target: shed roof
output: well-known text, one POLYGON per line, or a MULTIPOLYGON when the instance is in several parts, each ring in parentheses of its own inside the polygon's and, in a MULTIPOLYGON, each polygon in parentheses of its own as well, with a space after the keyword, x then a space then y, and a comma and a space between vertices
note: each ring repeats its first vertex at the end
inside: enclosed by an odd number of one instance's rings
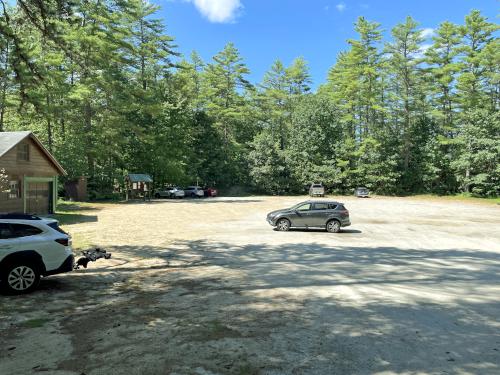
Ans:
POLYGON ((153 179, 147 174, 128 174, 127 176, 130 181, 133 182, 153 182, 153 179))
POLYGON ((30 131, 19 131, 15 132, 0 132, 0 158, 12 149, 18 144, 26 138, 31 138, 35 143, 41 149, 44 154, 62 175, 66 175, 67 173, 64 169, 52 155, 43 145, 34 134, 30 131))

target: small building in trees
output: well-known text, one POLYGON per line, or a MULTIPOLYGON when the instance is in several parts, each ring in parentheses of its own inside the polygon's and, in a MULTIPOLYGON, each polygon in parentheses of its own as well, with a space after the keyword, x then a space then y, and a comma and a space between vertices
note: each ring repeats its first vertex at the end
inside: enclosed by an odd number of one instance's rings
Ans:
POLYGON ((139 198, 146 199, 151 199, 151 194, 153 179, 147 174, 127 174, 125 180, 126 200, 139 198))
POLYGON ((57 190, 58 176, 66 175, 66 172, 54 157, 42 144, 32 132, 28 131, 18 132, 0 132, 0 213, 15 213, 50 214, 55 212, 57 200, 57 190))
POLYGON ((84 176, 79 177, 79 178, 66 181, 64 184, 65 190, 65 195, 67 199, 74 201, 82 202, 87 201, 88 197, 87 192, 87 178, 84 176))

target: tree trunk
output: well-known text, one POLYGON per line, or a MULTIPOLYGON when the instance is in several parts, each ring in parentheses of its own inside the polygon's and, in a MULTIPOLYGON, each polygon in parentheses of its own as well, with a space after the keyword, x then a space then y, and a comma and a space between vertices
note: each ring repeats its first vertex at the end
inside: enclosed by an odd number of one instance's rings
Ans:
POLYGON ((141 20, 140 23, 141 43, 141 53, 140 57, 141 65, 141 74, 142 86, 143 90, 147 90, 147 84, 145 74, 145 56, 143 55, 142 48, 144 45, 146 41, 145 42, 144 31, 144 27, 143 20, 141 20))
POLYGON ((7 42, 5 53, 4 75, 2 78, 1 92, 0 113, 0 132, 4 131, 4 120, 6 104, 6 98, 7 86, 8 76, 7 72, 9 60, 9 46, 7 42))
POLYGON ((92 124, 92 112, 91 103, 89 99, 87 99, 84 105, 84 127, 86 135, 86 154, 88 169, 89 176, 92 180, 94 176, 94 155, 93 151, 92 124))
POLYGON ((48 148, 51 153, 53 152, 53 144, 52 125, 51 119, 50 100, 48 93, 46 97, 47 113, 47 132, 48 144, 48 148))

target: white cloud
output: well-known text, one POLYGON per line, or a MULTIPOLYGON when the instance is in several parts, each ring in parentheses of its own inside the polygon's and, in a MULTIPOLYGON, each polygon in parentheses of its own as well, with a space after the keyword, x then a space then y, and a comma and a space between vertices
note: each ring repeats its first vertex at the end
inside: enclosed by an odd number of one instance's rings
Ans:
POLYGON ((344 3, 340 3, 336 5, 336 9, 340 12, 343 12, 346 8, 346 4, 344 3))
POLYGON ((240 0, 187 0, 193 3, 200 13, 205 17, 211 22, 218 23, 226 23, 234 21, 238 14, 241 10, 243 6, 240 0))
POLYGON ((433 37, 435 34, 435 30, 432 28, 426 28, 422 30, 421 31, 421 36, 425 39, 427 39, 433 37))

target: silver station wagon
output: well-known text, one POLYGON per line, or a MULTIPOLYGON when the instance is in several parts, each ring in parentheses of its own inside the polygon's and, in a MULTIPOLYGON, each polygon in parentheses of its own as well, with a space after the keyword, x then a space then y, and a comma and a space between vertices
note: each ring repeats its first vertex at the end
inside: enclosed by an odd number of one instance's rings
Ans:
POLYGON ((329 232, 338 233, 341 227, 345 227, 351 225, 349 216, 349 212, 345 207, 343 203, 332 201, 325 201, 308 201, 300 203, 290 208, 270 212, 267 216, 267 220, 269 224, 275 227, 280 231, 287 231, 291 228, 321 228, 325 229, 329 232))

